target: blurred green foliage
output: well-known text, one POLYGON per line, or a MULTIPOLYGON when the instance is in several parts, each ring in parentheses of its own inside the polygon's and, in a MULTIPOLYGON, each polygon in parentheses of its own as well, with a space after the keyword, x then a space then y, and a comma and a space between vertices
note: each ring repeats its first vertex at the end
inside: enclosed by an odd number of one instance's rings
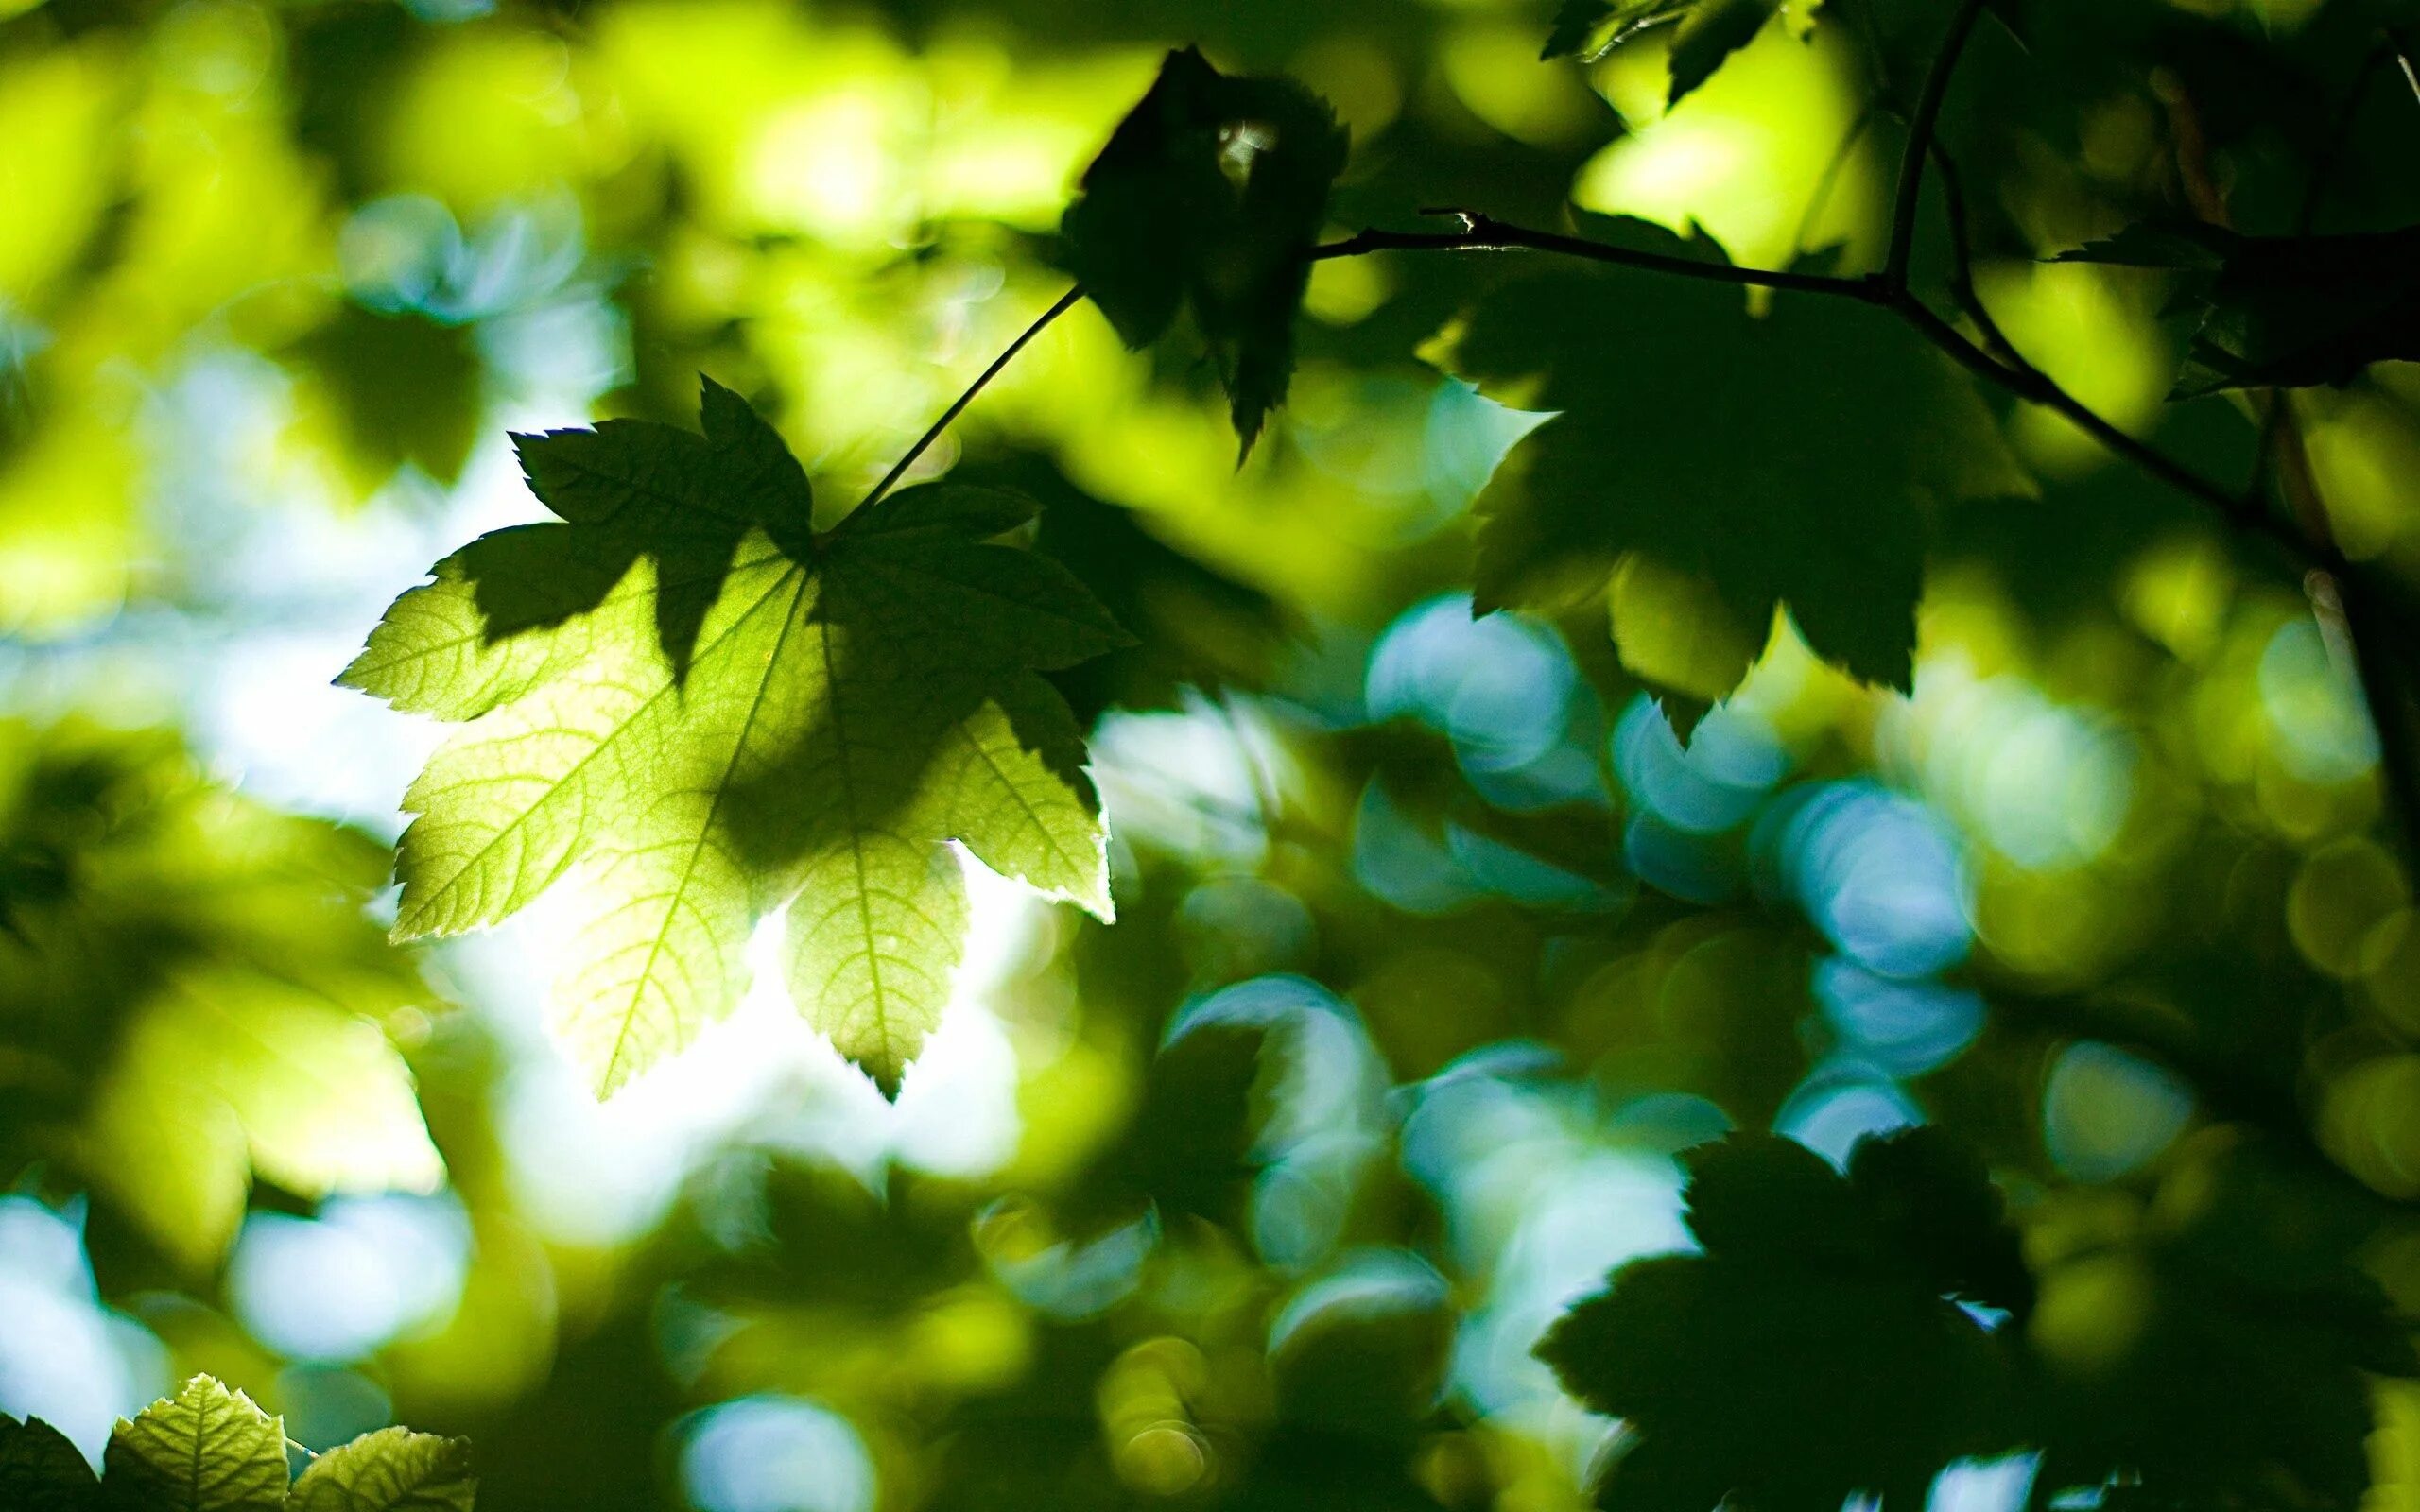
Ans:
MULTIPOLYGON (((2243 504, 2185 495, 1871 302, 1497 250, 1302 257, 1368 228, 1452 239, 1435 205, 1696 264, 1855 279, 1886 264, 1909 123, 1958 8, 1942 0, 1663 4, 669 0, 0 0, 0 1412, 50 1424, 115 1487, 164 1412, 251 1444, 251 1505, 361 1505, 345 1457, 418 1446, 450 1508, 460 1451, 389 1423, 475 1440, 482 1507, 778 1512, 973 1507, 1830 1508, 1851 1493, 1965 1512, 2043 1506, 2405 1507, 2420 1497, 2420 924, 2395 756, 2411 745, 2420 400, 2408 362, 2419 200, 2403 6, 2374 0, 2004 0, 1980 16, 1941 102, 1906 288, 1993 363, 2016 361, 2243 504), (804 627, 863 634, 882 819, 937 896, 873 946, 934 964, 922 1046, 850 1044, 895 1101, 801 1022, 778 919, 826 774, 724 716, 786 645, 717 641, 753 570, 804 593, 884 551, 975 555, 1091 625, 1090 640, 1000 661, 1001 624, 915 593, 804 627), (746 875, 662 890, 539 846, 440 943, 386 881, 406 790, 441 733, 331 682, 405 593, 458 679, 406 697, 464 726, 594 741, 612 698, 655 696, 735 738, 638 740, 560 833, 683 839, 746 875), (596 903, 635 899, 706 936, 621 982, 686 1046, 604 1101, 544 1031, 596 903), (1047 876, 966 811, 940 814, 916 708, 996 711, 1090 865, 1047 876), (1036 335, 876 507, 851 511, 1078 272, 1094 294, 1036 335), (623 439, 620 486, 571 468, 623 439)), ((0 1501, 28 1463, 71 1470, 59 1439, 0 1421, 0 1501)))

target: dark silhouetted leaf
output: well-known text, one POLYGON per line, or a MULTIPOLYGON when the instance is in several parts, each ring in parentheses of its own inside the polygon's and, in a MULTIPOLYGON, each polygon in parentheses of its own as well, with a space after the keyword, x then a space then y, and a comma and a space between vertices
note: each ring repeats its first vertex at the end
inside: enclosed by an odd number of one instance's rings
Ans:
POLYGON ((0 1414, 0 1506, 15 1512, 90 1512, 100 1505, 100 1486, 79 1451, 52 1426, 35 1418, 21 1422, 0 1414))
POLYGON ((1920 1130, 1861 1144, 1845 1179, 1799 1144, 1769 1135, 1736 1135, 1687 1155, 1689 1222, 1705 1253, 1648 1258, 1616 1271, 1609 1292, 1580 1303, 1547 1333, 1538 1351, 1590 1407, 1626 1418, 1631 1435, 1607 1472, 1599 1502, 1614 1512, 1707 1512, 1725 1502, 1758 1512, 1834 1512, 1852 1494, 1876 1495, 1889 1506, 1920 1507, 1933 1475, 1951 1459, 2008 1447, 2010 1373, 2000 1345, 1946 1294, 1966 1288, 1967 1255, 1998 1253, 2008 1237, 1980 1167, 1939 1147, 1942 1135, 1920 1130), (1910 1201, 1938 1201, 1942 1235, 1910 1250, 1906 1221, 1910 1201))
POLYGON ((1564 0, 1541 54, 1543 60, 1576 55, 1594 60, 1648 30, 1668 25, 1675 28, 1669 59, 1669 102, 1678 102, 1710 77, 1729 56, 1751 42, 1767 22, 1786 8, 1782 0, 1564 0))
POLYGON ((1306 259, 1324 216, 1329 190, 1346 160, 1347 137, 1325 104, 1288 79, 1224 77, 1192 48, 1169 54, 1155 82, 1089 168, 1063 224, 1068 266, 1126 342, 1138 349, 1164 335, 1182 308, 1188 308, 1218 362, 1243 452, 1248 453, 1269 410, 1283 400, 1292 367, 1293 324, 1310 269, 1306 259))
MULTIPOLYGON (((1779 297, 1770 317, 1750 317, 1737 288, 1618 272, 1539 274, 1488 294, 1443 341, 1444 365, 1507 403, 1563 412, 1518 443, 1479 499, 1478 607, 1553 606, 1610 591, 1614 634, 1626 665, 1660 691, 1707 702, 1728 694, 1762 644, 1775 608, 1785 606, 1813 649, 1867 681, 1906 689, 1911 677, 1915 611, 1931 501, 2031 491, 1972 382, 1888 315, 1832 299, 1779 297)), ((1633 231, 1634 238, 1666 251, 1688 250, 1661 232, 1633 231)))
POLYGON ((1941 1293, 2022 1315, 2033 1305, 2033 1280, 2024 1263, 2017 1235, 2006 1221, 2005 1199, 1972 1149, 1930 1127, 1920 1127, 1858 1142, 1852 1156, 1848 1178, 1879 1234, 1918 1266, 1927 1283, 1941 1293))
POLYGON ((2251 236, 2204 223, 2139 226, 2062 255, 2060 259, 2175 270, 2186 277, 2200 316, 2192 345, 2170 396, 2181 399, 2248 387, 2295 387, 2345 383, 2373 362, 2420 360, 2420 226, 2381 232, 2300 236, 2251 236))

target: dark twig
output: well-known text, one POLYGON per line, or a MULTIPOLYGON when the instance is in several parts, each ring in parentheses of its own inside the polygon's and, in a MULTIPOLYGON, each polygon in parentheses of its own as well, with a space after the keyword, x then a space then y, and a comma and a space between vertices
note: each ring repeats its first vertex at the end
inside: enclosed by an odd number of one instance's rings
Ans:
POLYGON ((1530 249, 1676 276, 1731 284, 1844 296, 1880 302, 1868 279, 1752 268, 1632 249, 1509 224, 1484 215, 1459 211, 1443 211, 1461 221, 1461 231, 1442 232, 1415 232, 1366 230, 1342 241, 1317 247, 1309 255, 1315 260, 1360 256, 1387 250, 1464 252, 1530 249))
POLYGON ((1952 297, 1962 312, 1976 325, 1991 353, 2012 368, 2030 368, 1987 307, 1974 281, 1972 242, 1962 176, 1950 156, 1935 143, 1930 149, 1934 176, 1942 187, 1945 215, 1952 246, 1952 297))
POLYGON ((2313 544, 2289 524, 2245 506, 2245 500, 2109 422, 2013 351, 1999 357, 1987 352, 1907 291, 1893 291, 1881 273, 1858 277, 1795 273, 1690 260, 1515 226, 1478 214, 1459 213, 1466 230, 1447 232, 1406 232, 1372 230, 1314 249, 1313 258, 1359 256, 1388 250, 1454 252, 1528 249, 1736 285, 1774 288, 1848 299, 1893 311, 1949 358, 2009 393, 2062 414, 2109 450, 2157 479, 2211 507, 2238 527, 2264 536, 2288 551, 2300 566, 2326 565, 2313 560, 2313 544))
POLYGON ((1909 126, 1909 136, 1902 153, 1894 195, 1893 221, 1882 278, 1893 290, 1905 290, 1914 241, 1924 170, 1950 78, 1985 5, 1985 0, 1961 0, 1922 85, 1909 126))
POLYGON ((2227 490, 2110 422, 2066 391, 2044 372, 2012 352, 2009 360, 1993 357, 1910 294, 1891 301, 1891 305, 1934 346, 1974 372, 2021 399, 2043 405, 2066 418, 2113 453, 2166 484, 2219 511, 2237 525, 2269 536, 2300 560, 2308 560, 2310 544, 2288 525, 2243 510, 2242 501, 2227 490))

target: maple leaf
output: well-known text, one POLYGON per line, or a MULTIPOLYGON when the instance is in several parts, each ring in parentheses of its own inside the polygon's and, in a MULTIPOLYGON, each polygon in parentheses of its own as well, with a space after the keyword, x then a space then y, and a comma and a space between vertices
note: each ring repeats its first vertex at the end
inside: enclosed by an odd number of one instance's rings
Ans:
POLYGON ((1292 365, 1292 325, 1308 281, 1310 250, 1324 215, 1330 187, 1345 163, 1348 142, 1327 104, 1288 79, 1224 77, 1193 47, 1168 54, 1154 83, 1087 170, 1063 222, 1067 265, 1130 348, 1148 346, 1188 307, 1219 369, 1243 452, 1248 454, 1268 412, 1284 398, 1292 365))
POLYGON ((1724 1503, 1763 1512, 1831 1512, 1856 1492, 1876 1493, 1887 1506, 1921 1506, 1932 1476, 1952 1458, 2004 1449, 2014 1438, 2010 1371, 1994 1339, 1953 1297, 2020 1309, 2031 1304, 2031 1282, 1983 1169, 1929 1128, 1860 1141, 1844 1177, 1802 1145, 1776 1136, 1740 1133, 1688 1153, 1688 1222, 1704 1253, 1651 1257, 1616 1270, 1607 1292, 1578 1303, 1537 1347, 1571 1391, 1597 1410, 1626 1418, 1630 1441, 1609 1469, 1599 1502, 1613 1512, 1703 1512, 1724 1503))
POLYGON ((0 1503, 18 1512, 90 1512, 100 1505, 100 1487, 78 1449, 55 1428, 36 1418, 19 1421, 0 1413, 0 1503))
MULTIPOLYGON (((1775 610, 1786 606, 1810 647, 1866 681, 1908 689, 1931 500, 2032 491, 1972 382, 1895 321, 1844 301, 1780 298, 1765 318, 1750 316, 1737 289, 1711 282, 1666 280, 1647 288, 1616 273, 1561 272, 1518 279, 1490 293, 1436 344, 1447 369, 1511 404, 1560 412, 1516 445, 1479 498, 1478 608, 1549 607, 1609 592, 1615 638, 1626 666, 1664 693, 1709 702, 1729 694, 1763 644, 1775 610)), ((1689 246, 1655 229, 1621 221, 1613 232, 1668 255, 1688 255, 1689 246)))
POLYGON ((744 950, 759 919, 785 908, 788 982, 799 1009, 890 1092, 942 1008, 962 944, 964 895, 951 840, 999 872, 1109 918, 1104 833, 1074 716, 1040 676, 1129 643, 1113 619, 1066 570, 1032 553, 987 542, 1029 519, 1033 505, 1011 494, 942 483, 904 490, 858 510, 826 535, 811 530, 808 481, 769 426, 734 393, 706 383, 702 436, 632 420, 515 439, 531 487, 563 522, 500 531, 472 542, 395 603, 341 680, 409 710, 464 723, 406 794, 412 821, 399 847, 399 937, 450 935, 506 919, 577 868, 593 903, 552 1004, 552 1027, 606 1096, 729 1010, 745 986, 744 950))

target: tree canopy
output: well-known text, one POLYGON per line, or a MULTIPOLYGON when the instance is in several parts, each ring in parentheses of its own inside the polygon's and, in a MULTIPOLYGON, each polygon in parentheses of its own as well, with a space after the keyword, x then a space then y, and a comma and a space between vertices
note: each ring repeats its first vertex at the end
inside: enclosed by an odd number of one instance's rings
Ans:
POLYGON ((2420 17, 2400 0, 1438 0, 1416 5, 955 0, 0 0, 0 1504, 41 1512, 925 1512, 1135 1508, 2390 1512, 2420 1496, 2420 17))

